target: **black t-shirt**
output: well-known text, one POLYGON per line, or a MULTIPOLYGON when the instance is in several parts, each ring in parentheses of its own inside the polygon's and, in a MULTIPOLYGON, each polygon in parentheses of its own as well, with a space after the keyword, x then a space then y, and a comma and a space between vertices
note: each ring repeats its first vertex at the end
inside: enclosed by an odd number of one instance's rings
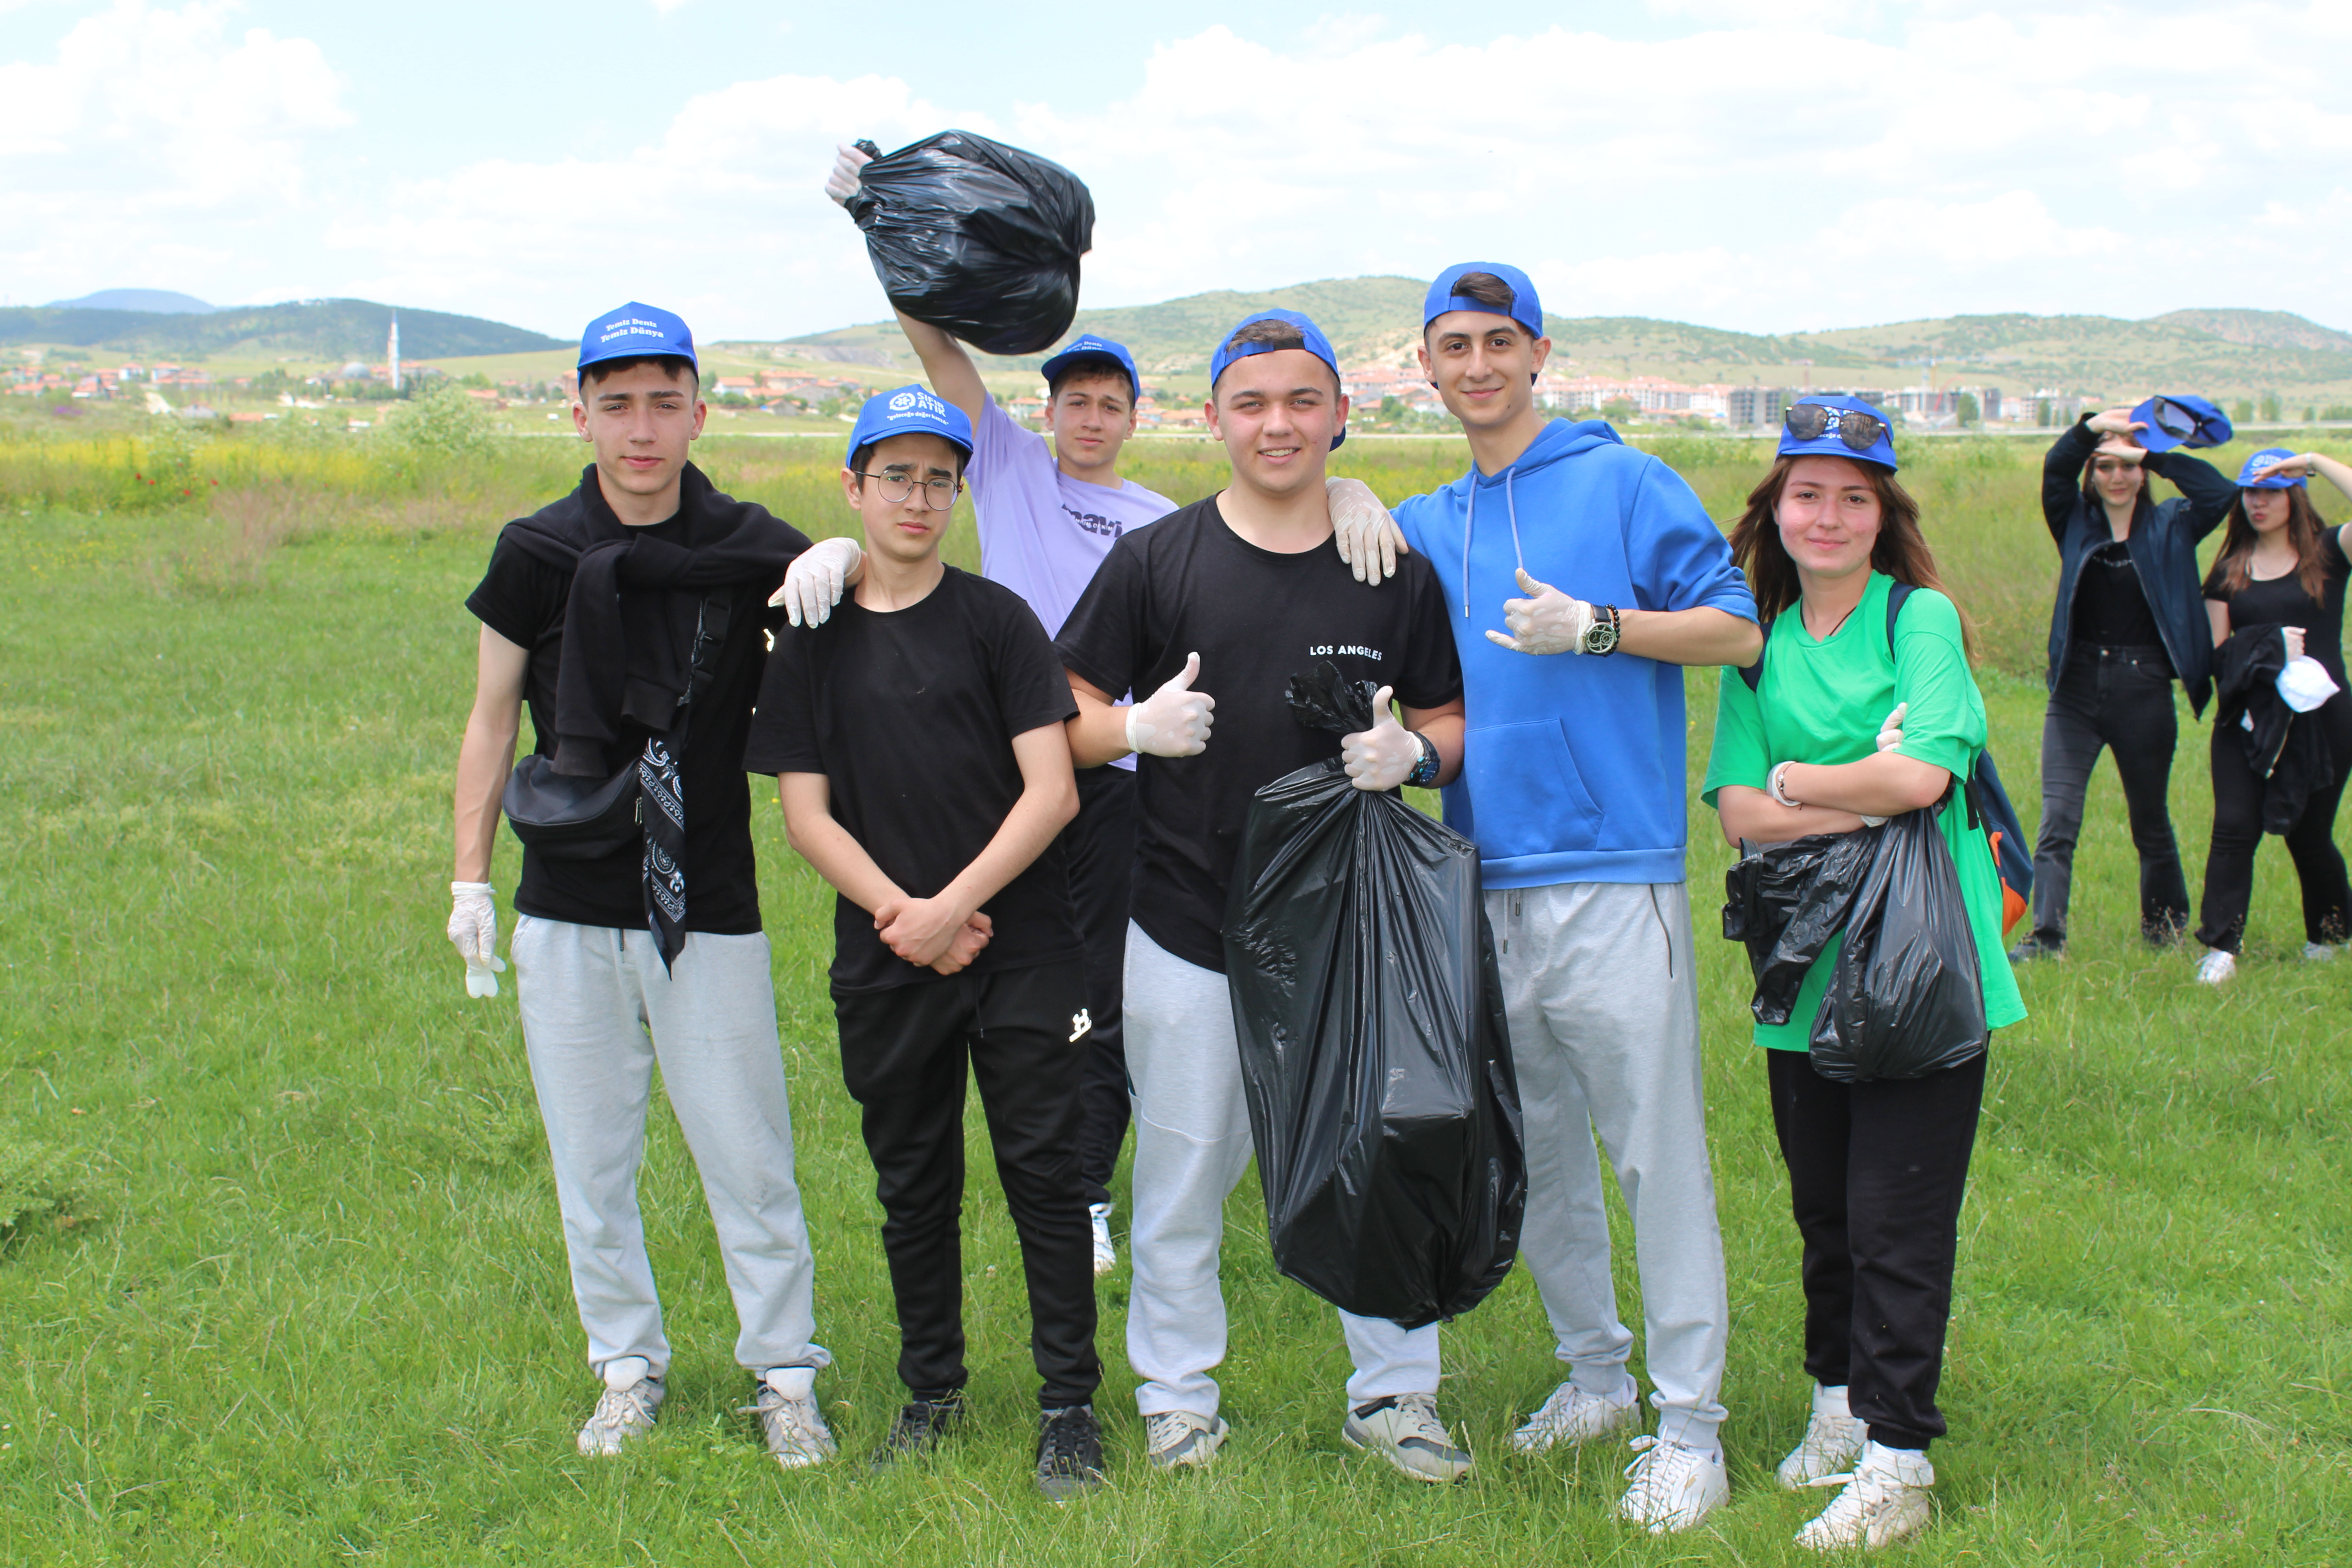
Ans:
MULTIPOLYGON (((741 759, 764 657, 765 628, 782 617, 766 607, 769 586, 751 584, 717 592, 730 602, 730 629, 716 658, 710 685, 695 701, 678 768, 686 820, 687 930, 715 934, 747 934, 761 930, 747 787, 741 759)), ((494 548, 485 577, 465 603, 487 627, 530 652, 524 689, 541 755, 555 752, 557 686, 572 574, 537 559, 502 536, 494 548)), ((645 930, 642 845, 633 842, 597 860, 549 859, 526 846, 513 907, 520 913, 582 925, 645 930)), ((698 542, 696 530, 714 526, 691 514, 644 528, 642 534, 690 549, 698 542)), ((643 752, 647 732, 625 718, 608 756, 615 771, 643 752)), ((605 513, 593 526, 606 531, 627 528, 605 513)))
POLYGON ((1206 751, 1190 758, 1139 757, 1133 918, 1155 943, 1188 963, 1223 973, 1222 930, 1228 879, 1255 790, 1339 752, 1339 737, 1301 725, 1287 707, 1289 679, 1328 658, 1347 679, 1392 686, 1401 703, 1419 710, 1443 706, 1463 694, 1461 670, 1438 577, 1421 554, 1401 555, 1397 578, 1375 588, 1360 583, 1328 543, 1299 553, 1272 552, 1245 542, 1227 526, 1213 496, 1118 540, 1063 628, 1055 646, 1068 668, 1103 691, 1147 696, 1181 670, 1191 652, 1202 655, 1196 688, 1216 699, 1206 751))
MULTIPOLYGON (((778 629, 744 760, 745 769, 761 773, 822 773, 829 779, 831 813, 896 884, 914 898, 934 897, 983 851, 1024 792, 1012 738, 1074 716, 1077 710, 1066 676, 1035 614, 1019 595, 1001 585, 950 567, 932 593, 902 611, 874 613, 847 596, 822 627, 778 629)), ((1080 954, 1063 845, 1058 838, 982 907, 993 924, 992 939, 966 973, 1003 971, 1080 954)), ((832 984, 836 993, 866 992, 942 978, 896 955, 883 943, 867 911, 837 896, 832 984)))
POLYGON ((2107 647, 2161 647, 2161 637, 2126 542, 2111 539, 2090 551, 2082 561, 2075 587, 2074 640, 2077 646, 2107 647))
POLYGON ((2265 624, 2298 626, 2305 631, 2305 653, 2322 665, 2340 686, 2347 684, 2342 649, 2342 625, 2347 578, 2352 576, 2352 563, 2347 563, 2341 528, 2326 530, 2319 545, 2325 577, 2323 598, 2315 601, 2303 587, 2299 569, 2274 579, 2252 581, 2234 594, 2208 591, 2207 596, 2228 604, 2232 630, 2265 624))

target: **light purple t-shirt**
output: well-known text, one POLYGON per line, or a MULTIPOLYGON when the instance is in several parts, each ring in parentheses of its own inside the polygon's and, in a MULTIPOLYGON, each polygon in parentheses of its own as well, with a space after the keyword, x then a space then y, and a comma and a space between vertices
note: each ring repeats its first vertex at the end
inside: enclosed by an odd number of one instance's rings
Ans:
POLYGON ((975 431, 975 450, 967 467, 982 552, 983 576, 1012 588, 1031 605, 1050 636, 1056 636, 1108 551, 1123 532, 1158 520, 1177 510, 1174 502, 1131 481, 1115 489, 1070 478, 1060 471, 1046 437, 1024 427, 991 399, 985 404, 975 431))

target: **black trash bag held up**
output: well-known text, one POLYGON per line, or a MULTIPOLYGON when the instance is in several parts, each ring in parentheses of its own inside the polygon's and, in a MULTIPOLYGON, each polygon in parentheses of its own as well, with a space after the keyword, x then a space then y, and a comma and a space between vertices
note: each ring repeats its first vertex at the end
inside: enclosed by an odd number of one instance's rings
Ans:
POLYGON ((993 354, 1026 354, 1047 349, 1069 328, 1078 302, 1080 258, 1090 247, 1094 206, 1087 188, 1072 173, 1041 157, 965 132, 949 130, 884 156, 871 141, 856 143, 874 159, 859 170, 859 190, 845 205, 866 238, 874 270, 894 307, 993 354))
POLYGON ((1900 813, 1874 833, 1877 850, 1849 906, 1846 934, 1810 1038, 1811 1065, 1824 1078, 1849 1082, 1916 1079, 1965 1063, 1985 1050, 1989 1038, 1979 952, 1949 849, 1937 822, 1938 807, 1900 813))
POLYGON ((1853 899, 1876 851, 1876 830, 1865 829, 1854 833, 1814 836, 1759 847, 1743 843, 1743 857, 1727 872, 1727 902, 1723 910, 1724 936, 1746 946, 1756 984, 1750 1011, 1759 1023, 1772 1026, 1787 1024, 1810 968, 1846 923, 1853 899))
MULTIPOLYGON (((1526 1186, 1520 1116, 1494 943, 1483 911, 1476 846, 1408 805, 1398 793, 1357 790, 1335 758, 1277 779, 1256 793, 1234 868, 1223 933, 1230 991, 1274 1258, 1280 1272, 1347 1311, 1417 1328, 1475 1307, 1509 1272, 1520 1233, 1526 1186)), ((1372 685, 1346 683, 1328 659, 1292 681, 1291 706, 1302 723, 1342 734, 1370 728, 1372 685)))

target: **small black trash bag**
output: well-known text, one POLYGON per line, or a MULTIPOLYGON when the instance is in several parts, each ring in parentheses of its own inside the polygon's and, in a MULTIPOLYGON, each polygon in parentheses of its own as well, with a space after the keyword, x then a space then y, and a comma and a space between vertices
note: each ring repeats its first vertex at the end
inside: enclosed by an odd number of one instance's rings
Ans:
POLYGON ((1727 873, 1727 901, 1723 910, 1724 937, 1745 945, 1756 983, 1750 1011, 1759 1023, 1772 1026, 1787 1023, 1811 966, 1845 924, 1853 898, 1875 853, 1876 830, 1865 829, 1856 833, 1815 836, 1759 847, 1743 843, 1743 857, 1727 873))
POLYGON ((1034 154, 961 131, 947 131, 884 156, 870 141, 856 143, 874 159, 860 169, 860 189, 846 208, 864 233, 875 270, 894 307, 993 354, 1024 354, 1049 348, 1068 329, 1077 305, 1081 256, 1090 248, 1094 209, 1089 191, 1070 171, 1034 154))
POLYGON ((1933 807, 1902 813, 1875 832, 1876 852, 1849 906, 1845 937, 1810 1038, 1811 1064, 1824 1078, 1849 1082, 1914 1079, 1960 1065, 1986 1049, 1988 1032, 1979 953, 1950 852, 1933 807))
MULTIPOLYGON (((1234 864, 1223 939, 1273 1256, 1280 1272, 1346 1310, 1416 1328, 1474 1308, 1507 1276, 1516 1253, 1526 1198, 1521 1123, 1494 945, 1483 911, 1476 846, 1408 805, 1400 795, 1355 789, 1336 758, 1293 773, 1257 791, 1234 864)), ((1291 704, 1303 723, 1344 734, 1370 727, 1371 685, 1350 686, 1327 660, 1292 682, 1291 704)))

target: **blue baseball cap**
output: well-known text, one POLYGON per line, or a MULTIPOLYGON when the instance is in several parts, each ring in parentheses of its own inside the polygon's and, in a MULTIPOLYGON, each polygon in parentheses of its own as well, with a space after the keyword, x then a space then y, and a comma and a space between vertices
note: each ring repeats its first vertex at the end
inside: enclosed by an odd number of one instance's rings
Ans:
MULTIPOLYGON (((1335 353, 1326 335, 1307 315, 1284 309, 1270 309, 1250 313, 1223 335, 1210 360, 1211 394, 1223 373, 1236 360, 1279 350, 1280 345, 1266 343, 1246 343, 1236 346, 1231 342, 1234 335, 1255 322, 1270 321, 1285 323, 1297 330, 1303 347, 1330 367, 1336 381, 1341 377, 1335 353)), ((1334 436, 1330 446, 1336 449, 1347 438, 1344 427, 1334 436)))
POLYGON ((1874 463, 1895 472, 1898 466, 1891 437, 1891 423, 1885 412, 1861 398, 1839 395, 1813 395, 1800 398, 1784 411, 1784 426, 1778 448, 1779 456, 1820 455, 1874 463), (1861 449, 1851 446, 1844 437, 1850 429, 1856 433, 1870 426, 1845 424, 1848 416, 1874 421, 1875 438, 1861 449), (1821 415, 1807 415, 1801 412, 1812 407, 1827 411, 1821 415), (1799 430, 1808 428, 1812 433, 1800 436, 1799 430))
POLYGON ((2258 488, 2271 490, 2307 485, 2305 476, 2291 477, 2273 474, 2257 479, 2254 471, 2264 465, 2284 462, 2299 455, 2286 447, 2269 447, 2252 454, 2245 462, 2236 482, 2241 489, 2258 488))
POLYGON ((1432 284, 1424 301, 1424 329, 1440 315, 1457 310, 1507 315, 1538 339, 1544 336, 1543 311, 1536 288, 1522 270, 1504 264, 1475 262, 1456 265, 1444 269, 1432 284), (1462 277, 1475 271, 1489 274, 1506 283, 1514 296, 1508 308, 1499 312, 1495 307, 1454 292, 1454 286, 1462 277))
POLYGON ((667 310, 633 301, 599 316, 583 331, 578 368, 611 359, 657 355, 682 357, 699 369, 691 331, 681 318, 667 310))
POLYGON ((1129 380, 1133 396, 1140 396, 1139 377, 1129 351, 1121 343, 1092 334, 1084 334, 1045 361, 1040 370, 1048 384, 1066 369, 1086 362, 1113 366, 1125 374, 1129 380))
POLYGON ((918 384, 912 384, 870 396, 862 405, 850 436, 844 466, 853 462, 858 450, 866 445, 896 436, 910 434, 934 434, 945 438, 969 458, 974 450, 971 422, 961 410, 918 384))
POLYGON ((2132 410, 2130 418, 2147 426, 2132 437, 2146 451, 2161 452, 2179 447, 2199 448, 2226 444, 2234 437, 2231 424, 2217 405, 2203 398, 2186 395, 2161 395, 2143 401, 2132 410))

